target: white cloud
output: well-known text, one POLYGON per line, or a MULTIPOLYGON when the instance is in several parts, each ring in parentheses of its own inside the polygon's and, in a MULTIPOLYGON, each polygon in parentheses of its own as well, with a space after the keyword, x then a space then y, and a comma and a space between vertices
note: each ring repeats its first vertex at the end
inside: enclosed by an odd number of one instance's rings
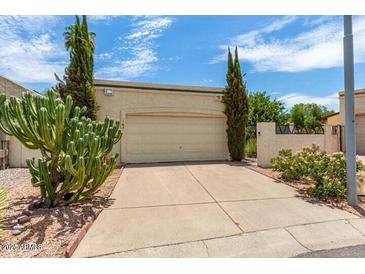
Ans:
POLYGON ((113 56, 113 52, 107 52, 103 53, 95 55, 96 59, 101 60, 110 60, 113 56))
POLYGON ((337 109, 339 101, 338 95, 339 94, 335 93, 325 96, 312 96, 296 93, 290 93, 286 95, 278 98, 278 100, 283 102, 287 107, 291 108, 294 104, 301 103, 314 103, 328 107, 332 109, 334 108, 337 109))
MULTIPOLYGON (((284 17, 283 24, 274 23, 274 26, 269 25, 259 30, 253 31, 233 38, 232 41, 237 43, 240 59, 251 63, 257 71, 270 71, 297 72, 315 69, 328 68, 342 66, 343 62, 343 29, 341 17, 321 18, 316 19, 312 28, 294 36, 282 38, 275 38, 272 34, 272 32, 286 26, 295 20, 290 20, 284 17)), ((354 17, 353 24, 355 55, 355 63, 365 62, 365 17, 364 16, 354 17)), ((212 63, 225 61, 226 56, 223 54, 212 60, 212 63)), ((226 50, 228 45, 221 45, 222 50, 226 50)))
POLYGON ((111 79, 126 79, 138 77, 148 72, 152 72, 158 69, 156 63, 159 59, 156 49, 156 39, 161 36, 164 31, 172 25, 173 21, 171 17, 161 17, 155 16, 141 17, 139 16, 134 18, 132 24, 132 29, 126 37, 120 37, 121 46, 115 48, 113 51, 112 63, 100 68, 96 73, 97 77, 111 79), (122 57, 128 55, 128 57, 122 57))
POLYGON ((54 76, 55 72, 63 75, 65 52, 62 43, 56 43, 54 35, 50 29, 56 24, 58 19, 52 16, 0 16, 0 74, 4 75, 19 82, 32 83, 38 82, 51 83, 55 81, 54 76))
POLYGON ((243 46, 254 46, 258 40, 261 40, 261 36, 264 34, 268 34, 277 31, 281 30, 281 29, 295 21, 298 18, 295 16, 285 16, 281 18, 276 20, 275 20, 268 25, 260 29, 251 31, 247 33, 240 35, 237 36, 233 38, 233 43, 243 46))
POLYGON ((112 64, 102 68, 97 71, 97 75, 99 75, 108 79, 126 79, 138 77, 148 71, 154 71, 154 64, 158 59, 153 51, 149 50, 150 49, 146 49, 142 51, 135 52, 133 57, 129 59, 120 61, 116 60, 112 64))
POLYGON ((97 23, 102 22, 107 24, 111 22, 114 18, 119 17, 115 15, 89 15, 87 16, 88 22, 93 23, 97 23))
POLYGON ((322 24, 328 21, 332 20, 333 16, 332 16, 322 15, 324 16, 320 16, 314 19, 313 18, 312 16, 304 17, 304 25, 310 26, 314 26, 322 24))

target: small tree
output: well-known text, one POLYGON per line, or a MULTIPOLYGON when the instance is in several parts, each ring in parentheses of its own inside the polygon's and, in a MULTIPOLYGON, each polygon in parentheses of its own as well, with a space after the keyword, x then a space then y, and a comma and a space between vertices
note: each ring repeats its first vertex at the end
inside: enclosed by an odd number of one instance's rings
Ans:
POLYGON ((243 82, 241 70, 238 56, 237 47, 236 48, 234 61, 229 48, 228 50, 228 67, 226 77, 227 85, 224 91, 223 102, 225 105, 225 110, 224 112, 227 117, 227 128, 228 148, 232 160, 239 161, 244 158, 245 134, 245 130, 247 122, 248 112, 248 103, 245 83, 243 82))
POLYGON ((303 127, 304 127, 304 104, 300 103, 302 104, 295 104, 292 108, 290 112, 291 116, 290 118, 291 122, 298 126, 303 127))
POLYGON ((322 117, 326 115, 334 113, 334 111, 327 110, 327 108, 323 106, 318 105, 314 103, 310 103, 306 104, 301 103, 299 104, 295 104, 292 108, 290 114, 291 112, 291 120, 295 125, 311 130, 315 130, 321 126, 323 122, 322 121, 322 117))
POLYGON ((93 83, 93 65, 94 67, 93 55, 95 46, 93 40, 95 33, 88 31, 88 28, 86 16, 82 16, 82 22, 78 16, 76 16, 76 22, 68 27, 67 28, 64 34, 65 38, 65 47, 69 52, 70 60, 69 65, 65 68, 65 73, 62 80, 55 74, 58 83, 55 88, 64 102, 69 94, 73 99, 74 103, 73 109, 71 111, 72 114, 77 106, 81 108, 85 106, 86 108, 84 115, 92 120, 96 120, 97 109, 97 105, 95 97, 95 91, 93 83))
MULTIPOLYGON (((282 102, 272 98, 264 92, 254 92, 249 94, 248 99, 249 103, 248 126, 256 126, 260 122, 268 122, 283 123, 287 122, 287 114, 285 110, 284 104, 282 102)), ((251 138, 255 138, 252 135, 254 131, 250 129, 250 132, 245 132, 250 136, 246 136, 246 139, 251 138)))

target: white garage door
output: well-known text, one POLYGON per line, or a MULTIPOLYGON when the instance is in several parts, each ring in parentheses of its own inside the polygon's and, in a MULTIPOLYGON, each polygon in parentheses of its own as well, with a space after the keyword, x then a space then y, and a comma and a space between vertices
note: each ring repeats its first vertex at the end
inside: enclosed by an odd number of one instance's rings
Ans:
POLYGON ((226 160, 228 155, 225 128, 225 119, 218 117, 202 117, 139 115, 127 115, 126 132, 124 138, 126 138, 126 161, 130 163, 155 162, 181 161, 204 160, 226 160))
POLYGON ((365 155, 365 116, 357 116, 356 119, 356 146, 357 154, 360 154, 365 155))

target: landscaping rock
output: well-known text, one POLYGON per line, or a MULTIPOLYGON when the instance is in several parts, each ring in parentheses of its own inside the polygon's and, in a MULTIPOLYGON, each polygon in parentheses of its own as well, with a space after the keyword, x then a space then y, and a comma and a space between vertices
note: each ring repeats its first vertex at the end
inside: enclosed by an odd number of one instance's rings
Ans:
POLYGON ((18 224, 14 226, 13 229, 14 230, 23 230, 23 226, 19 224, 18 224))
POLYGON ((23 226, 19 224, 18 224, 14 226, 13 225, 12 234, 14 236, 21 234, 23 231, 23 226))
POLYGON ((42 201, 38 200, 34 200, 28 207, 28 210, 33 211, 31 210, 39 209, 42 205, 42 201))
POLYGON ((32 212, 30 210, 26 209, 25 208, 22 212, 22 215, 31 216, 32 212))
POLYGON ((30 221, 31 218, 30 217, 26 215, 23 215, 21 216, 17 219, 19 224, 23 224, 30 221))
POLYGON ((14 236, 18 235, 22 233, 22 231, 20 230, 13 229, 12 232, 13 237, 14 236))

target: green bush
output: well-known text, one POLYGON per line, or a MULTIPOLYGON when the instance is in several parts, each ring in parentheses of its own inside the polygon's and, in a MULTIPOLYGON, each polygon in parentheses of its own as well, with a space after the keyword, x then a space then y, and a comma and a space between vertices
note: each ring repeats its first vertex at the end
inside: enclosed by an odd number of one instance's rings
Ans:
POLYGON ((347 194, 347 190, 345 186, 340 181, 332 179, 326 178, 325 178, 320 182, 322 183, 317 183, 315 187, 311 189, 310 188, 310 193, 314 196, 315 196, 321 199, 326 199, 330 198, 339 199, 345 199, 347 194))
POLYGON ((247 140, 245 147, 245 153, 247 157, 249 157, 256 158, 257 154, 257 149, 256 138, 251 138, 247 140))
POLYGON ((303 166, 299 160, 299 158, 294 156, 291 149, 284 149, 280 151, 279 152, 279 156, 273 159, 272 160, 272 166, 274 171, 278 171, 281 172, 281 175, 283 179, 290 180, 299 180, 304 172, 303 170, 303 166))
MULTIPOLYGON (((319 146, 313 144, 311 147, 303 148, 300 152, 293 154, 291 150, 281 150, 278 157, 272 159, 272 166, 274 171, 280 171, 283 179, 288 180, 297 180, 309 178, 315 181, 315 187, 310 191, 314 196, 325 199, 330 198, 334 198, 341 199, 346 197, 346 160, 343 153, 335 153, 331 156, 320 150, 319 146)), ((357 161, 357 172, 363 170, 364 166, 361 161, 357 161)), ((360 174, 358 174, 359 179, 362 179, 360 174)))

